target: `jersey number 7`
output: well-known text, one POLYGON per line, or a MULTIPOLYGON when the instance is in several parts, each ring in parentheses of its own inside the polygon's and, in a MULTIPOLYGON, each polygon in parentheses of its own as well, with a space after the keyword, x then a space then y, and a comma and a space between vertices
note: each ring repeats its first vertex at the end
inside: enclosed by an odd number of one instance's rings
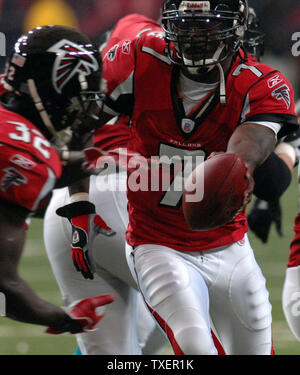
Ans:
MULTIPOLYGON (((206 156, 205 150, 201 149, 193 150, 189 150, 168 145, 164 144, 160 144, 159 153, 160 160, 163 165, 168 164, 170 168, 172 164, 174 167, 174 176, 172 180, 167 188, 162 198, 159 203, 160 206, 163 206, 177 209, 181 206, 184 186, 184 182, 192 171, 198 164, 203 162, 206 156)), ((166 175, 165 173, 162 175, 166 175)))

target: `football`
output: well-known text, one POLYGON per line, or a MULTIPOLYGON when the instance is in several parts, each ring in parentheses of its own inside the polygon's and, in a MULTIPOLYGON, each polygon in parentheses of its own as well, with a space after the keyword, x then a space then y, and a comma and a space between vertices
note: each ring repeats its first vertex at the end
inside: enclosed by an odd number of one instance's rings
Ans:
POLYGON ((243 160, 238 154, 230 153, 222 153, 214 156, 197 166, 187 179, 185 183, 183 198, 183 211, 185 219, 189 227, 194 230, 210 230, 221 226, 232 221, 242 206, 243 202, 243 195, 248 185, 248 181, 246 176, 247 168, 243 160))

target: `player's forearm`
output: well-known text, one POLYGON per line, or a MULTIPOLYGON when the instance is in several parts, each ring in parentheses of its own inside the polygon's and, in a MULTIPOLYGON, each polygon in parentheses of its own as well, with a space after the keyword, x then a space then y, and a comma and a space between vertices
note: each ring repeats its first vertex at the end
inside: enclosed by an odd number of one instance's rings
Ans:
MULTIPOLYGON (((89 181, 90 179, 91 178, 87 177, 69 185, 69 190, 70 196, 80 193, 88 193, 89 191, 89 181)), ((77 149, 82 150, 83 148, 93 147, 94 145, 94 139, 87 134, 85 136, 84 147, 82 145, 81 148, 77 145, 71 145, 71 149, 77 149)), ((99 127, 100 127, 106 123, 114 117, 110 114, 103 112, 102 111, 101 118, 101 119, 99 123, 99 127)), ((85 172, 79 172, 82 174, 85 172)))
POLYGON ((75 164, 64 166, 62 174, 60 178, 57 182, 55 186, 55 188, 62 188, 68 186, 74 185, 75 187, 77 182, 89 177, 89 173, 82 169, 82 162, 75 163, 75 164))
POLYGON ((227 151, 228 152, 236 153, 240 155, 246 163, 250 172, 253 173, 254 169, 266 160, 266 159, 271 153, 274 149, 276 144, 276 139, 273 131, 266 127, 260 125, 252 124, 246 124, 238 127, 231 137, 228 144, 227 151))
POLYGON ((13 319, 20 321, 48 326, 52 326, 59 320, 63 319, 65 315, 64 311, 58 307, 47 302, 41 299, 19 275, 17 270, 20 257, 22 253, 25 235, 25 230, 23 225, 18 227, 10 225, 1 220, 2 226, 0 234, 1 249, 0 260, 0 291, 5 296, 6 308, 6 316, 13 319))
MULTIPOLYGON (((86 177, 79 180, 78 180, 74 183, 69 184, 69 192, 70 196, 74 195, 75 194, 83 192, 84 193, 88 193, 89 191, 89 182, 90 178, 85 176, 86 177)), ((94 143, 93 138, 94 137, 88 137, 88 135, 85 135, 86 141, 81 146, 82 150, 85 147, 92 147, 94 143)), ((75 177, 77 175, 78 177, 78 169, 77 172, 75 170, 74 172, 75 177)), ((82 171, 79 171, 79 174, 82 174, 82 171)), ((72 145, 72 148, 74 148, 74 145, 72 145)), ((78 145, 79 149, 81 148, 78 145)), ((81 168, 81 164, 80 167, 78 168, 81 168)))
POLYGON ((26 323, 35 324, 54 327, 55 326, 66 317, 66 313, 60 308, 40 298, 29 286, 25 281, 18 276, 6 281, 0 285, 1 292, 4 294, 6 303, 6 316, 12 319, 26 323))
POLYGON ((69 186, 69 191, 70 197, 73 195, 80 193, 88 193, 89 191, 89 184, 90 178, 88 177, 73 184, 69 186))

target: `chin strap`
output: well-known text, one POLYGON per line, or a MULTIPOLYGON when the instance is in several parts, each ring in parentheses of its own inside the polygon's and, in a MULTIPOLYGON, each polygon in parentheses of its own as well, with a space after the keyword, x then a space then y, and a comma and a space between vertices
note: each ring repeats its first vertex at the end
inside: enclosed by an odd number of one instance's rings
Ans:
MULTIPOLYGON (((217 63, 216 66, 218 67, 220 76, 220 103, 224 105, 226 104, 226 94, 225 77, 223 69, 220 63, 217 63)), ((209 64, 210 63, 217 62, 225 46, 222 42, 216 50, 212 58, 207 60, 209 64)), ((213 69, 215 65, 213 65, 208 68, 208 72, 212 70, 213 69)))
POLYGON ((46 127, 53 136, 54 138, 54 143, 59 147, 63 146, 71 140, 72 136, 72 131, 68 128, 64 129, 60 131, 56 131, 38 93, 37 88, 33 79, 28 79, 27 82, 30 95, 32 98, 36 108, 40 115, 46 127))
MULTIPOLYGON (((211 59, 205 59, 206 64, 210 64, 217 63, 223 50, 225 46, 224 43, 220 43, 220 45, 219 45, 211 59)), ((214 65, 212 65, 208 67, 208 72, 212 70, 214 67, 214 65)), ((200 63, 201 65, 201 62, 200 63)), ((203 64, 204 66, 204 63, 203 64)))
POLYGON ((223 69, 221 65, 222 64, 217 64, 218 70, 219 68, 220 80, 220 103, 224 105, 226 104, 226 92, 225 77, 223 69))
MULTIPOLYGON (((226 98, 226 92, 225 77, 223 69, 220 63, 217 63, 223 50, 225 46, 224 43, 221 43, 216 50, 212 58, 198 61, 193 64, 195 64, 204 65, 204 61, 207 64, 213 64, 207 67, 207 72, 209 72, 216 66, 218 67, 220 76, 220 104, 225 105, 227 101, 226 98)), ((191 74, 197 74, 197 73, 199 66, 197 67, 188 67, 188 71, 189 70, 191 74)), ((187 59, 183 56, 183 61, 188 65, 192 63, 192 61, 187 59)))

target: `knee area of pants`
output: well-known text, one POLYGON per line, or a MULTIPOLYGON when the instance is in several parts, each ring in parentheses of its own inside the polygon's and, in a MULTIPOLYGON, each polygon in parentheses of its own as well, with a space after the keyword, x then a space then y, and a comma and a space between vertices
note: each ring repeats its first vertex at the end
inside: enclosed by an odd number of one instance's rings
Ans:
POLYGON ((297 339, 300 340, 300 290, 299 286, 289 282, 285 282, 283 289, 282 298, 282 306, 285 317, 289 327, 292 332, 297 339))
POLYGON ((150 300, 152 306, 156 306, 167 298, 187 288, 189 284, 189 273, 185 266, 179 261, 175 259, 163 259, 160 263, 158 259, 154 262, 149 262, 141 264, 137 264, 138 275, 141 287, 150 300))
POLYGON ((200 310, 192 308, 185 308, 173 312, 167 320, 167 324, 173 331, 175 338, 181 349, 186 354, 200 354, 204 355, 211 354, 216 354, 215 349, 211 335, 209 321, 207 321, 204 314, 200 310))
POLYGON ((271 311, 272 309, 269 299, 269 294, 266 288, 266 282, 260 270, 255 270, 245 267, 248 261, 245 258, 238 266, 232 274, 229 296, 231 300, 233 309, 236 315, 241 322, 247 329, 256 330, 261 330, 270 326, 272 321, 271 311))
POLYGON ((285 279, 282 294, 282 302, 283 308, 291 314, 296 317, 300 317, 300 286, 299 282, 300 278, 300 267, 290 267, 286 271, 285 279))
POLYGON ((204 330, 200 327, 195 326, 193 327, 187 327, 182 329, 175 335, 175 339, 180 348, 185 355, 217 355, 217 351, 214 345, 210 332, 206 330, 204 330))
POLYGON ((173 310, 171 314, 167 318, 166 322, 170 327, 178 327, 177 330, 174 328, 174 332, 185 329, 189 329, 189 327, 197 327, 198 330, 210 332, 209 326, 210 326, 208 315, 208 312, 206 316, 205 311, 202 311, 198 308, 194 307, 194 308, 185 306, 179 309, 173 310))
POLYGON ((294 336, 300 341, 300 319, 299 315, 295 315, 292 311, 291 306, 284 306, 283 309, 285 318, 290 329, 294 336))
POLYGON ((240 355, 271 355, 272 347, 272 342, 270 341, 271 342, 261 344, 254 347, 250 350, 241 350, 241 352, 238 352, 235 354, 240 355))

